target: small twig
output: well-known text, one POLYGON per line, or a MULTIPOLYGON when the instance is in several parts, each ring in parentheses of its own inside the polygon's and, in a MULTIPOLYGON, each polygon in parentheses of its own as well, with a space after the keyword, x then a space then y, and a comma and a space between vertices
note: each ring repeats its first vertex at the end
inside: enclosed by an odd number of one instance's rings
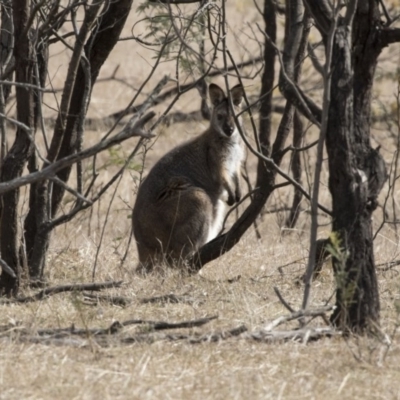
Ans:
POLYGON ((295 311, 286 301, 282 296, 278 288, 277 287, 273 287, 274 290, 278 298, 287 310, 292 313, 295 313, 295 311))
POLYGON ((93 204, 92 201, 86 198, 81 194, 66 184, 66 183, 56 176, 54 176, 49 179, 61 186, 67 191, 73 195, 80 200, 90 205, 93 204))
POLYGON ((122 323, 122 326, 126 326, 140 324, 147 324, 153 330, 161 330, 172 329, 189 328, 198 327, 204 325, 209 322, 218 318, 215 314, 214 316, 206 317, 194 320, 180 322, 176 323, 172 323, 163 321, 157 321, 135 320, 129 320, 122 323))
POLYGON ((94 291, 98 291, 104 289, 113 288, 117 288, 121 286, 123 282, 121 281, 108 281, 110 282, 96 283, 73 284, 57 286, 46 288, 39 292, 33 295, 29 296, 12 299, 1 299, 0 304, 28 303, 42 300, 56 294, 64 292, 69 292, 94 291))
POLYGON ((282 276, 283 274, 283 268, 287 267, 300 262, 305 260, 307 258, 305 257, 298 259, 294 261, 287 263, 278 267, 277 268, 277 269, 282 276))
POLYGON ((207 334, 200 336, 202 337, 196 338, 188 338, 189 343, 194 344, 204 342, 216 342, 230 338, 239 336, 243 333, 248 331, 248 329, 245 325, 241 325, 241 326, 228 330, 215 333, 207 334))
POLYGON ((11 180, 6 182, 0 183, 0 194, 7 192, 32 183, 47 179, 55 175, 55 173, 64 168, 75 163, 80 160, 88 158, 100 152, 124 141, 131 137, 138 136, 145 138, 150 138, 154 136, 143 131, 143 125, 155 116, 155 112, 150 112, 140 119, 139 119, 130 131, 119 133, 108 139, 101 141, 95 145, 84 150, 78 153, 72 154, 53 163, 39 171, 17 178, 11 180))
POLYGON ((394 261, 382 263, 376 265, 376 269, 379 271, 386 271, 390 270, 399 265, 400 265, 400 260, 396 260, 394 261), (385 266, 384 268, 380 268, 378 267, 382 267, 385 266))
POLYGON ((96 301, 92 303, 94 304, 98 304, 98 303, 103 301, 111 304, 124 307, 131 304, 133 301, 132 299, 125 297, 119 296, 103 295, 87 293, 83 293, 84 300, 85 299, 96 301))
POLYGON ((0 259, 0 267, 3 272, 6 273, 15 279, 17 278, 16 274, 15 273, 9 265, 1 258, 0 259))
POLYGON ((0 80, 0 85, 12 86, 25 88, 28 89, 33 89, 41 92, 48 93, 54 93, 54 90, 50 89, 46 89, 40 86, 37 86, 33 84, 25 83, 21 83, 12 81, 4 80, 0 80))
POLYGON ((317 340, 324 337, 341 336, 342 332, 331 328, 322 328, 312 328, 308 329, 306 328, 298 330, 280 331, 268 332, 265 331, 253 332, 245 337, 259 341, 271 343, 279 342, 294 341, 301 341, 305 343, 311 340, 317 340))
POLYGON ((285 316, 278 317, 263 328, 264 332, 269 332, 278 326, 289 321, 301 319, 307 317, 313 317, 322 315, 329 311, 335 310, 336 306, 332 305, 328 305, 330 306, 325 306, 320 308, 314 309, 309 309, 301 310, 297 311, 285 316))
POLYGON ((181 296, 173 294, 166 294, 168 295, 157 296, 139 299, 141 304, 168 303, 172 304, 183 303, 193 303, 193 299, 188 296, 184 295, 181 296))

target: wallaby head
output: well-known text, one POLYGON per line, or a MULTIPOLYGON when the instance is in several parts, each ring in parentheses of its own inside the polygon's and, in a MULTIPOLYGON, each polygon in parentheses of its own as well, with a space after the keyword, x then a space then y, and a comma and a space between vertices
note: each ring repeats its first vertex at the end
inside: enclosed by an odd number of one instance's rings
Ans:
MULTIPOLYGON (((211 127, 223 136, 230 137, 235 132, 236 128, 234 116, 229 105, 229 100, 222 89, 217 84, 210 84, 209 89, 209 95, 213 110, 211 118, 211 127)), ((234 108, 238 108, 241 104, 243 97, 243 88, 239 85, 237 85, 230 90, 232 101, 234 108)))

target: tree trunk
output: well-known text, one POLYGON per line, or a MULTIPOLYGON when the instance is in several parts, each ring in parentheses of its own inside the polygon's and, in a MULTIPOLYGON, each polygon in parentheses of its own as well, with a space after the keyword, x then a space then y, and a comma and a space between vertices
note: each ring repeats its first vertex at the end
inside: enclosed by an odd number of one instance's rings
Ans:
POLYGON ((376 188, 371 179, 377 165, 382 167, 382 160, 376 151, 372 166, 369 161, 373 152, 370 146, 370 107, 372 96, 371 90, 378 56, 381 50, 374 39, 379 16, 377 8, 370 10, 362 1, 355 16, 353 38, 346 26, 339 26, 335 36, 333 54, 331 100, 326 144, 329 158, 329 188, 332 194, 333 212, 333 231, 337 241, 334 252, 339 252, 339 257, 333 257, 333 264, 337 285, 336 303, 337 307, 330 320, 342 329, 361 333, 379 324, 380 304, 373 249, 372 214, 375 207, 376 197, 381 189, 385 179, 385 171, 384 166, 379 176, 372 177, 379 182, 376 188))
MULTIPOLYGON (((119 0, 117 1, 110 1, 105 8, 105 12, 102 17, 99 27, 89 38, 88 43, 85 47, 85 51, 88 57, 90 66, 90 75, 91 87, 95 83, 102 66, 117 43, 131 8, 133 0, 119 0)), ((86 105, 84 97, 86 79, 83 65, 81 63, 77 76, 72 97, 70 112, 67 121, 67 125, 63 140, 58 157, 60 159, 76 151, 78 136, 76 130, 76 126, 79 116, 82 112, 86 113, 86 108, 90 99, 90 93, 86 105)), ((59 185, 54 185, 52 196, 52 216, 54 217, 58 210, 65 191, 65 189, 59 185)), ((63 181, 67 183, 72 167, 72 166, 61 171, 56 175, 63 181)))
MULTIPOLYGON (((120 0, 116 1, 107 1, 104 7, 99 26, 93 30, 85 46, 85 52, 88 62, 81 60, 73 85, 73 90, 66 120, 67 120, 60 146, 56 159, 58 160, 74 153, 77 149, 79 141, 79 121, 83 124, 90 98, 91 89, 96 80, 102 66, 117 42, 130 11, 133 0, 120 0)), ((26 243, 31 279, 41 281, 44 267, 44 262, 51 233, 48 229, 48 222, 50 218, 55 216, 63 197, 65 188, 53 183, 52 196, 49 204, 47 184, 42 184, 43 188, 35 192, 35 207, 30 208, 26 221, 35 218, 40 221, 34 230, 27 230, 26 243)), ((64 169, 57 174, 60 179, 67 183, 72 166, 64 169)))
MULTIPOLYGON (((1 257, 16 273, 17 279, 3 273, 0 277, 0 292, 9 295, 17 293, 19 286, 19 252, 18 217, 19 189, 4 194, 1 198, 1 224, 0 228, 1 242, 1 257)), ((13 17, 15 32, 15 45, 14 49, 16 82, 32 84, 34 68, 33 46, 26 33, 29 16, 29 0, 13 0, 13 17)), ((27 132, 18 126, 15 140, 4 161, 0 181, 5 182, 20 176, 27 161, 34 148, 31 140, 34 136, 34 131, 27 132)), ((32 89, 16 87, 17 119, 31 129, 34 125, 34 106, 32 89)))

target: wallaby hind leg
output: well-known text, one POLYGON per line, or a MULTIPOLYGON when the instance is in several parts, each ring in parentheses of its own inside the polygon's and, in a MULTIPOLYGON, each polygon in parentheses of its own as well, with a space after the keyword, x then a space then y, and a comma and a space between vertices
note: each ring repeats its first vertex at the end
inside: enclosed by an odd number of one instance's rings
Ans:
POLYGON ((134 231, 139 253, 140 271, 149 272, 157 265, 164 263, 171 265, 181 265, 207 241, 213 217, 213 205, 210 198, 203 189, 190 185, 185 180, 185 184, 177 185, 177 178, 174 178, 172 183, 161 193, 156 204, 143 207, 138 218, 139 212, 134 210, 134 231))

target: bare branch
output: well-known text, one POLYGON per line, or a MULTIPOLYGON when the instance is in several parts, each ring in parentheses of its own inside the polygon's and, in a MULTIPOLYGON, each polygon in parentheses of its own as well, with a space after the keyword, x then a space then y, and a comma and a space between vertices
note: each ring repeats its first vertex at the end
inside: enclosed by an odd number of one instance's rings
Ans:
POLYGON ((90 205, 94 204, 90 200, 86 198, 81 194, 69 186, 63 181, 56 176, 52 176, 54 177, 50 177, 50 181, 51 180, 63 187, 65 190, 69 192, 73 195, 78 199, 90 205))
POLYGON ((264 327, 263 331, 267 332, 272 330, 283 323, 288 322, 294 320, 298 320, 307 317, 313 317, 322 315, 326 313, 335 309, 334 305, 327 306, 315 309, 301 310, 292 313, 288 315, 279 317, 264 327))
POLYGON ((328 34, 332 21, 332 7, 329 0, 303 0, 308 10, 314 18, 317 27, 323 37, 324 37, 328 34))
POLYGON ((0 267, 3 272, 8 274, 9 275, 14 278, 18 278, 17 277, 14 271, 8 265, 4 260, 0 258, 0 267))
POLYGON ((49 165, 40 171, 23 176, 6 182, 0 183, 0 194, 2 194, 17 188, 53 177, 56 172, 79 161, 90 157, 130 138, 137 136, 145 138, 151 138, 155 136, 143 131, 143 125, 155 116, 155 112, 150 112, 139 120, 132 128, 131 130, 125 131, 125 130, 109 139, 103 141, 79 153, 73 154, 57 161, 49 165))
POLYGON ((4 80, 0 80, 0 85, 13 86, 20 87, 28 89, 32 89, 46 93, 54 93, 55 91, 51 89, 46 89, 39 86, 27 83, 12 82, 10 81, 4 80))
POLYGON ((35 294, 30 296, 22 297, 11 299, 4 299, 0 301, 0 305, 1 304, 29 303, 42 300, 51 296, 55 294, 66 292, 96 291, 104 289, 113 288, 117 288, 121 286, 123 282, 121 281, 108 281, 110 282, 83 284, 73 284, 57 286, 46 288, 39 292, 35 294))
POLYGON ((382 43, 382 47, 384 47, 394 43, 400 42, 400 28, 384 28, 380 30, 380 31, 382 43))

